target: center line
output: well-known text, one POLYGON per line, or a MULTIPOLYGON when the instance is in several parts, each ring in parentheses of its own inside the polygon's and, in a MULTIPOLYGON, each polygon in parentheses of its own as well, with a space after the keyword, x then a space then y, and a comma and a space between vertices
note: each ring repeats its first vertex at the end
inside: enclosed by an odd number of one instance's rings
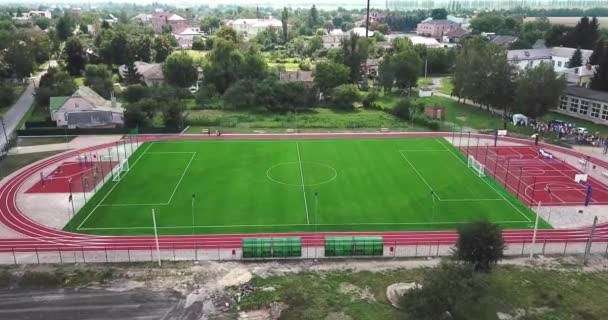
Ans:
POLYGON ((299 144, 300 143, 296 142, 297 152, 301 178, 302 188, 304 200, 306 214, 307 224, 310 224, 309 220, 309 216, 307 204, 307 200, 306 196, 304 180, 303 173, 302 164, 300 155, 299 144))

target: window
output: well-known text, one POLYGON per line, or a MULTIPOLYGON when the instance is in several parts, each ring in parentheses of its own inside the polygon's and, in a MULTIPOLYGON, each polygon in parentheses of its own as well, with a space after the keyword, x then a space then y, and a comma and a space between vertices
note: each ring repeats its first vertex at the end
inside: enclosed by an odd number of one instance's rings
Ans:
POLYGON ((581 100, 580 107, 578 112, 581 114, 582 114, 586 115, 588 111, 589 105, 589 101, 587 100, 581 100))
POLYGON ((608 120, 608 105, 603 105, 602 114, 601 119, 604 120, 608 120))
POLYGON ((593 102, 592 101, 591 112, 590 116, 596 118, 600 117, 599 116, 600 109, 601 105, 599 103, 593 102))
POLYGON ((567 110, 568 101, 568 97, 564 95, 560 97, 560 100, 559 109, 563 110, 567 110))
POLYGON ((579 99, 573 98, 571 98, 570 108, 569 111, 573 112, 577 112, 578 110, 579 103, 579 99))

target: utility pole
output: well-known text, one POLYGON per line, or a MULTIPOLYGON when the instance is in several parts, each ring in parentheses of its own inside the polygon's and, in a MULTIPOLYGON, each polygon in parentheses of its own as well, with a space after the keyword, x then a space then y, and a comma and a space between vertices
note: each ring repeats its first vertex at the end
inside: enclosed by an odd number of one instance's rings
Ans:
POLYGON ((369 23, 370 5, 370 0, 367 0, 366 20, 366 39, 368 38, 369 34, 369 23))

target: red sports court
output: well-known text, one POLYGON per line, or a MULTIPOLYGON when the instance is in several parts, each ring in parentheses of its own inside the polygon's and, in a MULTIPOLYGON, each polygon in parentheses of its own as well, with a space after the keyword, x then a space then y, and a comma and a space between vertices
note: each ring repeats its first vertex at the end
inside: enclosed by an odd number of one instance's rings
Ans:
POLYGON ((118 162, 102 161, 80 161, 76 162, 64 162, 54 170, 48 173, 40 172, 40 180, 29 189, 26 193, 58 193, 79 192, 83 191, 88 192, 92 191, 101 179, 112 179, 107 175, 118 162))
MULTIPOLYGON (((487 147, 476 147, 462 148, 462 150, 471 155, 485 166, 486 174, 492 177, 523 202, 529 205, 535 205, 539 203, 543 205, 566 206, 585 205, 589 186, 591 187, 589 204, 604 205, 608 204, 608 186, 589 175, 585 184, 575 181, 575 175, 584 173, 563 161, 554 157, 550 159, 541 155, 540 148, 529 146, 507 146, 487 147)), ((587 170, 594 170, 592 167, 587 170)))

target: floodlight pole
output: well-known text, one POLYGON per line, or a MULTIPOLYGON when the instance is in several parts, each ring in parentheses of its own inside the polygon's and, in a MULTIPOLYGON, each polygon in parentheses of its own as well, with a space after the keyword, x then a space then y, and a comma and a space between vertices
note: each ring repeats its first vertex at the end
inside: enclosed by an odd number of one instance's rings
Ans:
POLYGON ((72 211, 72 218, 74 218, 75 214, 74 201, 73 197, 71 183, 72 179, 71 177, 68 181, 69 193, 70 193, 69 198, 71 203, 72 211))
POLYGON ((195 195, 193 192, 192 196, 191 207, 191 211, 192 229, 192 235, 194 235, 194 215, 195 195))
POLYGON ((160 267, 162 266, 161 259, 160 251, 158 234, 156 220, 155 209, 152 209, 152 215, 153 223, 155 238, 157 254, 159 268, 160 267))
POLYGON ((540 210, 542 202, 540 201, 539 201, 537 209, 534 227, 532 242, 532 246, 531 246, 529 259, 531 260, 533 259, 535 243, 536 243, 537 232, 539 220, 540 210))

